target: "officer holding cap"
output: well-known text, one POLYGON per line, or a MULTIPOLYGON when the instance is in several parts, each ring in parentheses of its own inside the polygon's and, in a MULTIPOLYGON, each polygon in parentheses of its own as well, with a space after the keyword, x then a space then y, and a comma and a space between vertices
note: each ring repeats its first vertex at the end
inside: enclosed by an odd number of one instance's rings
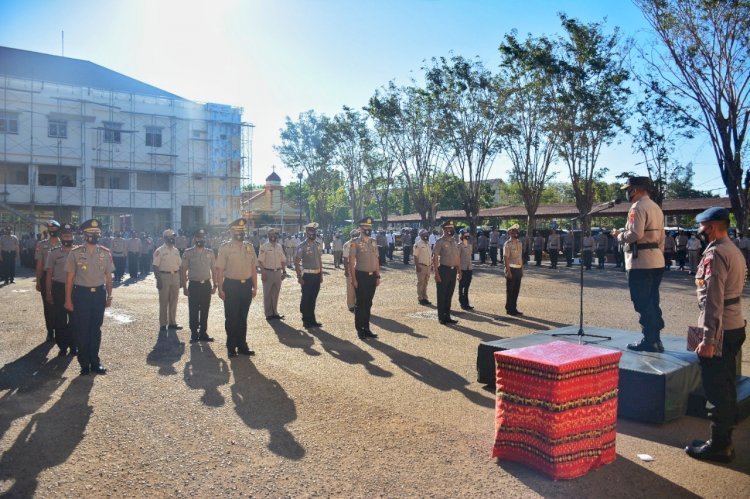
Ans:
POLYGON ((76 345, 78 349, 78 360, 81 367, 81 375, 86 375, 92 371, 98 374, 106 374, 106 369, 101 365, 99 354, 101 339, 101 328, 103 321, 105 308, 112 305, 112 274, 114 267, 110 251, 98 243, 101 232, 101 223, 94 218, 82 223, 80 227, 85 239, 84 244, 73 249, 68 256, 65 265, 66 276, 65 295, 65 308, 72 313, 72 319, 75 330, 76 345))
POLYGON ((703 338, 696 350, 699 357, 703 389, 707 399, 714 407, 711 411, 711 439, 706 442, 695 442, 686 448, 687 455, 697 459, 730 463, 736 456, 732 443, 732 433, 738 422, 738 411, 736 386, 737 368, 737 356, 746 337, 742 302, 741 298, 745 280, 746 264, 742 254, 728 236, 729 220, 729 211, 723 208, 712 207, 699 214, 695 220, 700 223, 700 234, 708 243, 696 273, 697 298, 700 311, 698 325, 702 330, 703 338))
POLYGON ((322 250, 316 239, 316 231, 319 225, 315 222, 305 225, 305 240, 298 245, 295 255, 295 268, 299 284, 302 289, 300 307, 304 329, 323 326, 316 319, 315 312, 316 300, 323 280, 322 269, 322 250))
POLYGON ((261 277, 263 285, 264 301, 264 309, 267 320, 280 320, 285 318, 278 313, 278 302, 282 280, 287 276, 286 269, 286 258, 283 247, 278 241, 278 234, 277 230, 272 228, 268 232, 268 241, 260 246, 258 260, 261 271, 261 277))
POLYGON ((73 247, 73 228, 71 224, 67 223, 61 226, 58 232, 61 244, 51 249, 48 254, 45 264, 45 299, 51 308, 51 320, 55 341, 59 349, 59 356, 65 355, 70 348, 70 355, 76 355, 77 351, 71 325, 71 317, 69 311, 65 309, 65 287, 67 275, 65 269, 67 259, 73 247))
POLYGON ((437 240, 433 249, 433 263, 437 292, 437 305, 439 322, 444 325, 459 323, 451 317, 451 303, 457 279, 461 280, 460 257, 460 250, 453 237, 454 228, 452 221, 448 221, 442 224, 443 236, 437 240))
POLYGON ((35 249, 36 285, 36 289, 40 294, 42 299, 45 322, 47 333, 46 341, 51 342, 55 341, 55 332, 53 322, 53 313, 51 303, 46 300, 47 293, 46 280, 46 261, 51 249, 59 245, 58 232, 60 228, 60 224, 55 220, 49 220, 46 225, 49 238, 38 242, 35 249))
POLYGON ((214 341, 207 333, 207 323, 211 299, 211 295, 217 290, 215 265, 216 259, 214 252, 205 247, 206 243, 206 230, 200 229, 193 234, 194 246, 186 249, 183 254, 180 269, 180 284, 183 288, 184 294, 188 297, 189 315, 189 325, 191 333, 190 343, 200 341, 214 341))
POLYGON ((248 355, 254 355, 254 351, 247 344, 247 318, 252 299, 257 295, 257 259, 254 247, 249 241, 245 241, 247 226, 247 221, 243 218, 239 218, 230 224, 232 239, 220 246, 216 263, 216 278, 218 286, 219 298, 224 301, 225 325, 227 340, 226 344, 229 357, 235 357, 239 354, 248 355))
POLYGON ((659 301, 659 289, 664 271, 665 261, 663 252, 664 246, 664 216, 662 210, 649 196, 652 181, 647 177, 630 177, 621 189, 626 191, 626 200, 633 203, 629 210, 625 230, 615 232, 617 240, 625 244, 625 262, 631 299, 636 311, 640 316, 639 322, 642 328, 643 337, 639 342, 628 344, 627 348, 634 351, 663 352, 664 348, 660 339, 660 332, 664 326, 659 301))
POLYGON ((171 229, 167 229, 163 232, 164 244, 157 248, 154 253, 152 264, 156 281, 156 286, 159 291, 159 315, 160 329, 166 332, 167 328, 178 330, 183 328, 176 323, 176 311, 180 287, 180 275, 181 259, 179 250, 175 246, 176 233, 171 229))
POLYGON ((355 311, 355 328, 360 339, 374 338, 378 337, 370 329, 370 319, 372 303, 376 289, 380 282, 380 261, 378 244, 371 238, 372 224, 372 218, 366 217, 359 221, 360 235, 350 246, 349 258, 350 274, 356 296, 355 311))

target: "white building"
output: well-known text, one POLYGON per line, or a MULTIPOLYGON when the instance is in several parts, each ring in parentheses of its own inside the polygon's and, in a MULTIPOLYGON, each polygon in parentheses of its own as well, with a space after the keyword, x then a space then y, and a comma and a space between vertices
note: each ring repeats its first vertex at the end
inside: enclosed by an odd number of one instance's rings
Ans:
POLYGON ((190 229, 200 226, 224 226, 241 215, 240 188, 249 181, 252 126, 241 121, 242 109, 225 105, 193 102, 87 61, 0 47, 0 224, 19 224, 19 230, 32 230, 32 225, 50 218, 76 223, 95 216, 113 230, 132 228, 139 231, 158 232, 167 227, 190 229))

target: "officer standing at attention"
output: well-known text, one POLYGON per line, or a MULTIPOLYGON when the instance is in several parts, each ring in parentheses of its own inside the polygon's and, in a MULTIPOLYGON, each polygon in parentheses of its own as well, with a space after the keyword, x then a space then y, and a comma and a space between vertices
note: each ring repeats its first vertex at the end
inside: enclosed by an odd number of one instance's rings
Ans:
POLYGON ((556 270, 558 262, 558 257, 561 246, 560 236, 555 229, 552 229, 548 237, 547 242, 547 250, 550 258, 551 268, 556 270))
POLYGON ((386 236, 385 235, 385 231, 379 230, 376 239, 375 237, 379 253, 379 261, 380 265, 385 265, 386 261, 386 257, 388 245, 386 236))
POLYGON ((519 238, 519 228, 518 224, 514 224, 508 229, 509 238, 504 247, 505 263, 504 261, 506 284, 506 303, 505 307, 507 314, 513 316, 524 315, 517 309, 517 302, 520 292, 520 288, 523 275, 523 244, 519 238))
POLYGON ((46 299, 48 290, 47 288, 46 267, 47 258, 51 250, 59 245, 58 232, 60 228, 60 223, 54 220, 49 220, 46 225, 49 238, 39 242, 36 246, 34 259, 35 258, 36 267, 35 271, 36 277, 36 290, 39 292, 42 299, 45 322, 47 332, 46 341, 51 342, 55 341, 55 335, 53 309, 52 304, 46 299))
POLYGON ((354 312, 356 301, 356 291, 353 286, 349 269, 349 254, 351 249, 351 245, 356 238, 359 237, 359 230, 355 229, 350 232, 350 239, 343 246, 343 254, 342 258, 343 264, 344 274, 347 286, 347 307, 350 312, 354 312))
POLYGON ((697 267, 699 260, 699 256, 702 246, 700 242, 693 232, 688 240, 686 246, 688 253, 688 257, 690 269, 687 275, 693 275, 697 271, 697 267))
POLYGON ((563 252, 566 260, 566 267, 572 267, 573 263, 574 243, 574 235, 569 229, 568 232, 562 235, 563 252))
POLYGON ((595 244, 597 256, 598 269, 604 269, 605 267, 606 254, 608 246, 608 239, 607 235, 605 231, 601 231, 598 235, 595 241, 595 244))
POLYGON ((141 241, 137 236, 135 232, 131 232, 130 239, 127 240, 128 260, 128 271, 131 279, 136 279, 138 276, 140 260, 140 256, 142 251, 142 246, 141 241))
POLYGON ((341 233, 337 232, 334 237, 331 243, 333 256, 334 268, 338 269, 342 265, 343 249, 343 242, 341 233))
POLYGON ((370 329, 370 319, 372 303, 376 289, 380 282, 380 269, 379 248, 376 242, 371 238, 372 224, 372 218, 367 217, 359 221, 360 231, 360 237, 353 241, 350 247, 349 261, 351 280, 356 293, 355 316, 355 328, 360 339, 374 338, 378 337, 370 329))
POLYGON ((111 243, 111 252, 115 269, 115 274, 114 278, 115 282, 120 283, 125 272, 125 269, 127 257, 127 241, 121 237, 121 232, 117 231, 111 243))
POLYGON ((746 264, 742 255, 728 237, 728 231, 730 219, 728 209, 714 207, 706 210, 695 218, 700 224, 700 231, 708 243, 696 275, 697 296, 700 311, 698 325, 703 331, 703 339, 696 349, 700 362, 703 389, 709 402, 714 406, 711 412, 711 439, 706 442, 695 442, 686 448, 687 454, 694 458, 728 463, 736 457, 732 442, 732 433, 738 422, 738 411, 736 386, 737 370, 737 356, 746 337, 742 298, 746 269, 746 264))
POLYGON ((294 260, 296 249, 299 243, 299 241, 295 235, 289 235, 284 242, 284 244, 286 255, 287 267, 294 268, 294 260))
POLYGON ((443 325, 459 323, 451 317, 451 304, 456 281, 461 279, 460 260, 460 250, 453 237, 454 229, 452 221, 447 221, 442 224, 443 236, 435 244, 433 251, 433 262, 437 292, 438 321, 443 325))
POLYGON ((625 244, 625 261, 631 298, 636 311, 640 316, 639 322, 642 326, 643 338, 637 343, 628 344, 627 348, 634 351, 663 352, 664 348, 660 339, 660 332, 664 326, 659 301, 659 289, 665 267, 663 250, 664 242, 664 219, 663 212, 655 202, 650 199, 649 194, 651 183, 649 177, 630 177, 627 182, 621 189, 626 190, 626 200, 633 203, 628 214, 625 230, 617 233, 617 239, 625 244))
POLYGON ((298 281, 301 286, 301 294, 300 309, 304 329, 323 326, 317 320, 315 314, 315 307, 318 294, 323 280, 322 269, 322 249, 316 240, 316 231, 318 224, 313 222, 305 226, 306 240, 298 245, 295 255, 295 268, 298 281))
POLYGON ((282 245, 278 241, 278 232, 273 228, 268 231, 268 241, 260 247, 258 260, 261 271, 261 278, 263 285, 265 315, 267 320, 279 320, 285 318, 279 314, 277 309, 281 284, 283 278, 287 277, 286 268, 286 259, 282 245))
POLYGON ((0 236, 0 277, 6 285, 15 282, 15 271, 16 259, 20 257, 20 251, 18 238, 13 234, 10 226, 7 226, 4 234, 0 236))
POLYGON ((593 251, 596 244, 594 237, 592 237, 590 232, 588 229, 584 234, 582 241, 582 248, 581 252, 582 260, 582 265, 584 265, 587 270, 591 270, 591 268, 593 257, 593 251))
POLYGON ((541 235, 539 231, 535 231, 535 235, 532 242, 535 259, 535 266, 541 266, 543 255, 545 240, 541 235))
POLYGON ((471 236, 469 232, 462 229, 459 243, 460 255, 460 263, 461 277, 459 281, 459 301, 460 305, 463 310, 471 310, 475 308, 471 305, 468 294, 472 279, 473 269, 472 259, 473 257, 473 246, 471 243, 471 236))
POLYGON ((65 264, 73 246, 73 227, 69 224, 63 224, 59 231, 61 244, 51 249, 48 254, 45 264, 45 300, 51 307, 51 320, 55 341, 59 349, 59 356, 65 356, 69 348, 71 356, 77 354, 73 333, 70 314, 65 308, 65 287, 67 275, 65 269, 65 264))
POLYGON ((412 239, 411 230, 406 230, 402 232, 402 238, 401 238, 403 254, 403 261, 404 265, 408 265, 410 263, 410 259, 412 248, 412 239))
POLYGON ((180 283, 183 288, 184 295, 188 297, 189 315, 189 325, 191 332, 190 344, 200 341, 210 342, 214 340, 207 333, 207 323, 211 299, 211 295, 215 293, 217 286, 215 263, 216 259, 214 252, 206 247, 206 231, 200 228, 193 236, 194 246, 185 250, 182 257, 180 269, 180 283))
POLYGON ((155 247, 154 245, 154 241, 149 237, 147 233, 142 232, 140 238, 141 238, 142 250, 141 257, 139 262, 141 274, 143 276, 148 275, 151 269, 152 263, 152 258, 155 247))
POLYGON ((156 286, 159 291, 159 315, 160 329, 164 331, 168 328, 178 330, 183 328, 176 323, 176 311, 180 287, 180 275, 181 259, 179 250, 175 247, 176 233, 171 229, 167 229, 163 232, 164 244, 155 250, 153 258, 153 268, 156 280, 156 286))
POLYGON ((257 259, 255 251, 251 243, 245 240, 247 222, 243 217, 231 223, 232 240, 221 244, 216 262, 216 279, 218 287, 219 297, 224 301, 226 342, 229 357, 236 357, 239 353, 245 355, 254 355, 254 351, 247 345, 247 317, 251 303, 257 292, 257 259))
POLYGON ((432 305, 427 296, 427 288, 432 266, 432 251, 428 240, 430 232, 423 228, 419 233, 419 237, 414 245, 414 253, 415 267, 417 278, 417 289, 418 303, 421 305, 432 305))
POLYGON ((65 264, 66 277, 65 294, 65 308, 72 313, 72 322, 75 329, 76 346, 78 350, 78 360, 81 367, 80 375, 86 375, 92 371, 97 374, 106 374, 106 369, 101 365, 99 354, 101 339, 101 328, 103 321, 105 308, 110 307, 112 302, 112 273, 114 268, 110 251, 98 243, 101 232, 101 223, 95 219, 90 219, 81 224, 80 228, 85 238, 85 243, 73 249, 69 254, 65 264))
POLYGON ((679 270, 683 271, 687 260, 687 244, 689 239, 683 230, 678 230, 678 234, 676 238, 676 251, 677 265, 679 266, 679 270))

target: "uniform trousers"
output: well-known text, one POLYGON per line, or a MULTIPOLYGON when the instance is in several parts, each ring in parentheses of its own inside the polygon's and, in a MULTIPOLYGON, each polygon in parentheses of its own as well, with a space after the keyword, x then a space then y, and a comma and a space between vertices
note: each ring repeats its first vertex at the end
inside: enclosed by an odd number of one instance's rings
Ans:
POLYGON ((387 255, 389 260, 393 260, 393 255, 395 248, 395 243, 390 243, 388 244, 387 255))
POLYGON ((568 247, 563 250, 566 261, 566 265, 567 267, 571 267, 573 263, 573 249, 572 247, 568 247))
POLYGON ((45 322, 46 329, 48 336, 54 336, 55 330, 53 320, 54 318, 52 309, 53 305, 46 301, 46 278, 43 276, 40 281, 40 294, 42 299, 43 305, 43 310, 45 322))
POLYGON ((598 267, 599 269, 603 269, 605 268, 605 264, 606 254, 605 250, 597 250, 597 255, 598 267))
POLYGON ((252 292, 253 284, 251 279, 245 279, 244 283, 239 280, 225 278, 223 283, 225 320, 225 329, 227 337, 226 345, 229 350, 242 349, 247 348, 247 318, 252 299, 252 292))
POLYGON ((211 299, 212 285, 210 280, 200 281, 190 280, 188 284, 189 326, 193 337, 203 336, 207 336, 207 323, 211 299))
POLYGON ((438 319, 441 321, 445 321, 450 319, 451 303, 456 284, 457 268, 439 265, 438 271, 442 282, 436 283, 437 291, 437 299, 438 319))
POLYGON ((286 255, 287 265, 289 268, 293 268, 293 264, 295 257, 295 249, 293 248, 286 248, 286 255))
MULTIPOLYGON (((498 247, 496 246, 490 246, 489 249, 489 255, 493 266, 497 266, 498 256, 498 247)), ((501 259, 502 261, 502 256, 501 259)))
POLYGON ((139 254, 134 252, 128 252, 128 272, 131 278, 135 278, 138 276, 139 266, 139 254))
POLYGON ((364 331, 369 330, 370 322, 371 309, 376 287, 377 276, 375 272, 355 271, 358 285, 355 291, 356 295, 355 316, 355 329, 358 331, 364 331))
POLYGON ((469 290, 472 280, 472 270, 462 270, 461 279, 458 286, 459 302, 462 307, 467 307, 470 305, 468 296, 469 290))
POLYGON ((99 352, 101 341, 101 331, 106 303, 106 291, 104 286, 93 287, 73 286, 72 299, 74 308, 72 315, 72 325, 74 329, 79 363, 82 368, 89 368, 100 364, 99 352))
POLYGON ((162 272, 160 275, 161 286, 159 290, 159 318, 160 326, 173 325, 177 323, 176 318, 176 311, 180 287, 179 273, 162 272))
POLYGON ((591 249, 583 249, 582 252, 583 264, 587 270, 590 270, 591 268, 593 257, 593 253, 591 249))
POLYGON ((356 303, 356 291, 347 272, 345 276, 347 284, 347 306, 349 310, 354 310, 356 303))
POLYGON ((71 325, 71 315, 69 311, 64 308, 65 296, 65 283, 52 280, 52 295, 53 303, 51 307, 52 319, 52 326, 54 330, 55 343, 62 350, 69 348, 75 348, 75 340, 71 325))
POLYGON ((487 251, 486 249, 480 249, 478 250, 480 257, 480 261, 482 264, 486 263, 487 251))
POLYGON ((690 271, 694 274, 697 270, 697 265, 699 261, 699 254, 698 250, 689 250, 688 252, 688 256, 690 268, 690 271))
POLYGON ((320 290, 321 280, 321 273, 306 273, 301 276, 303 280, 300 307, 300 311, 302 315, 302 320, 304 325, 312 325, 317 322, 315 314, 315 309, 317 297, 320 290))
POLYGON ((651 343, 660 341, 660 332, 664 326, 660 304, 659 288, 664 272, 664 267, 652 269, 628 269, 628 283, 632 302, 635 310, 640 316, 639 320, 645 340, 651 343))
POLYGON ((549 248, 548 251, 550 259, 551 266, 552 268, 556 268, 558 263, 558 259, 559 251, 557 248, 549 248))
POLYGON ((541 249, 536 249, 534 250, 535 264, 537 266, 541 266, 543 250, 541 249))
POLYGON ((677 263, 679 267, 680 270, 684 270, 684 268, 686 261, 686 256, 687 252, 685 248, 678 248, 676 252, 677 256, 677 263))
POLYGON ((380 246, 378 246, 379 261, 380 265, 384 265, 386 262, 386 247, 380 246))
POLYGON ((416 264, 417 280, 417 289, 418 301, 427 300, 427 286, 429 281, 431 270, 431 266, 424 264, 416 264))
POLYGON ((710 416, 712 423, 713 434, 722 437, 728 437, 731 430, 738 424, 738 411, 736 385, 737 370, 736 357, 746 338, 745 327, 736 329, 724 331, 722 356, 709 358, 699 357, 701 372, 702 383, 707 400, 714 406, 710 416))
POLYGON ((517 311, 517 302, 520 291, 521 283, 523 275, 523 268, 511 268, 511 278, 506 278, 506 304, 505 306, 506 312, 513 312, 517 311))
POLYGON ((4 280, 6 283, 14 280, 15 276, 15 267, 16 251, 2 251, 2 262, 0 262, 0 268, 3 272, 0 272, 0 279, 4 280))
POLYGON ((262 270, 266 278, 262 280, 263 292, 264 310, 266 317, 279 315, 277 309, 282 279, 282 270, 262 270))
POLYGON ((342 260, 343 252, 342 250, 334 250, 333 253, 334 266, 337 268, 341 265, 342 260))
POLYGON ((152 266, 152 256, 151 252, 146 252, 141 254, 139 262, 140 271, 142 275, 146 275, 149 273, 152 266))
POLYGON ((408 265, 410 261, 410 258, 412 249, 410 245, 405 245, 403 248, 403 264, 408 265))
POLYGON ((114 277, 115 281, 121 281, 125 271, 126 264, 127 258, 124 254, 120 256, 113 256, 113 264, 115 268, 114 277))

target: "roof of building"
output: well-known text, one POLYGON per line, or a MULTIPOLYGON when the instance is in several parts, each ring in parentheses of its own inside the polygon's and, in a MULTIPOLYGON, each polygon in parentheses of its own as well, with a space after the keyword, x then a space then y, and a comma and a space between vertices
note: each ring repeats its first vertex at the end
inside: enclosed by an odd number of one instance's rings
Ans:
POLYGON ((0 46, 0 73, 7 76, 86 87, 110 90, 121 92, 183 100, 183 98, 171 93, 88 61, 0 46))
POLYGON ((266 178, 266 182, 281 182, 281 179, 278 174, 274 171, 266 178))

